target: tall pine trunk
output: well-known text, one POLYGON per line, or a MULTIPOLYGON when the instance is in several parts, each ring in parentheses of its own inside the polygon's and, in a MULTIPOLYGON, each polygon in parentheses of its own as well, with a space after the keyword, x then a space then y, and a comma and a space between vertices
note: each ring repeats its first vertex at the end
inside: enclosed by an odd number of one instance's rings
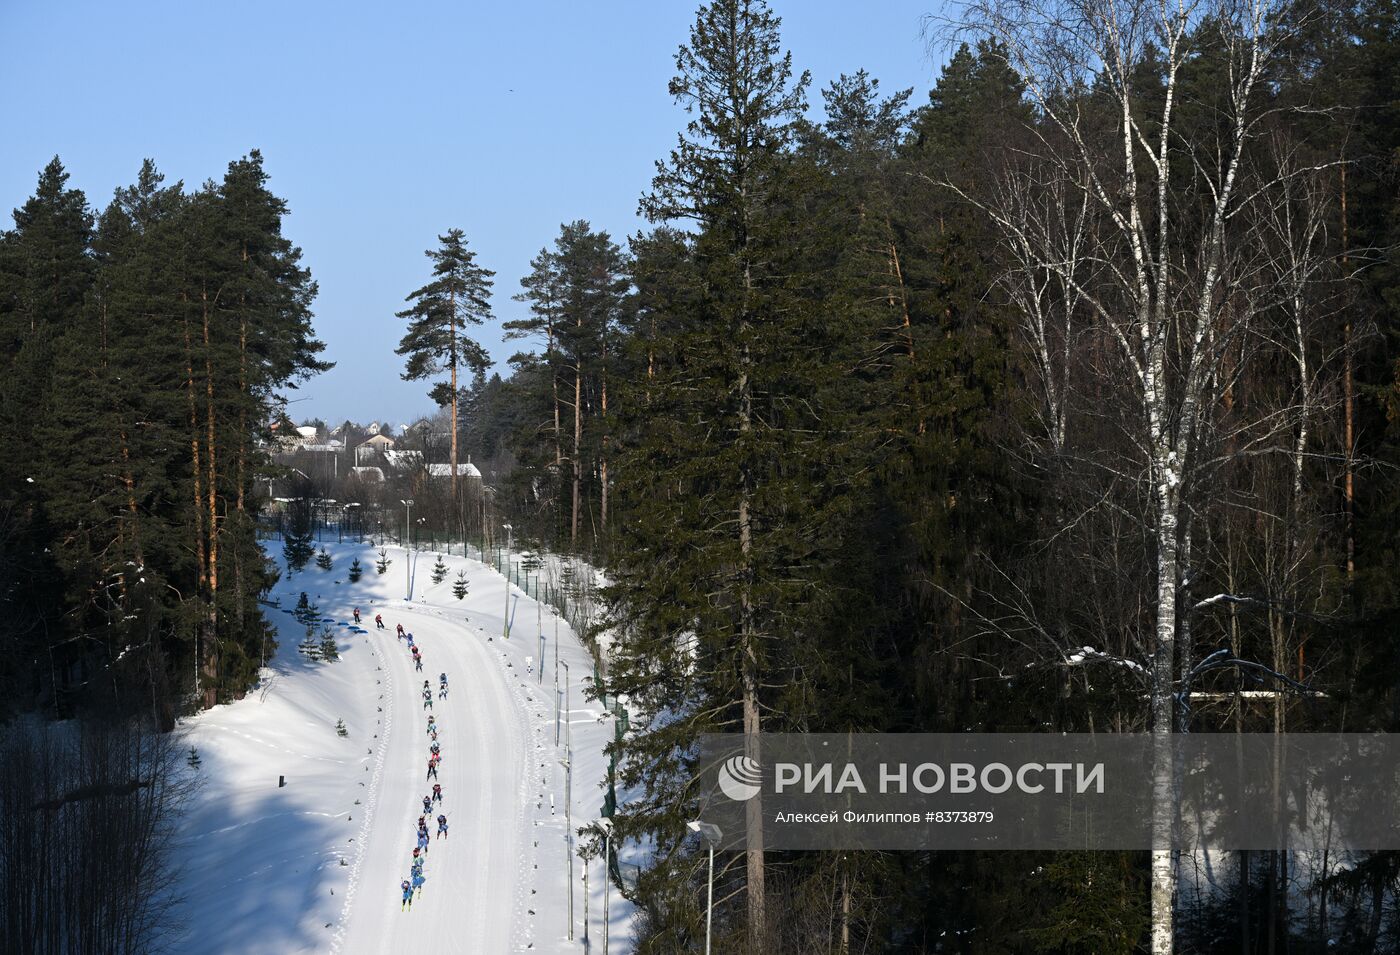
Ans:
POLYGON ((451 378, 451 426, 452 432, 450 438, 450 490, 454 516, 460 512, 457 483, 458 442, 458 381, 457 322, 455 304, 455 290, 450 295, 450 312, 451 316, 449 325, 451 378))
POLYGON ((601 377, 601 401, 600 412, 601 422, 600 483, 600 527, 602 535, 606 538, 608 514, 608 425, 607 354, 606 338, 603 339, 601 357, 602 362, 601 377))
MULTIPOLYGON (((207 566, 205 554, 204 505, 202 486, 202 461, 197 404, 195 389, 193 344, 188 312, 184 320, 184 334, 187 407, 191 454, 191 473, 193 485, 193 528, 197 589, 195 597, 196 603, 203 600, 207 591, 207 566)), ((207 617, 201 612, 195 620, 195 692, 199 692, 201 687, 200 670, 202 664, 203 646, 207 638, 204 632, 207 617)))
POLYGON ((217 601, 218 597, 218 547, 219 533, 217 507, 218 488, 217 479, 215 391, 211 350, 210 309, 206 290, 201 291, 206 387, 206 451, 208 467, 206 487, 208 518, 208 548, 206 554, 208 565, 207 639, 205 643, 205 675, 208 682, 204 689, 206 706, 213 706, 217 701, 217 688, 219 669, 217 601))
MULTIPOLYGON (((574 428, 572 461, 571 547, 577 548, 580 502, 581 460, 580 462, 582 425, 581 404, 581 359, 576 354, 574 369, 574 428)), ((582 321, 581 314, 578 323, 581 329, 582 321)))

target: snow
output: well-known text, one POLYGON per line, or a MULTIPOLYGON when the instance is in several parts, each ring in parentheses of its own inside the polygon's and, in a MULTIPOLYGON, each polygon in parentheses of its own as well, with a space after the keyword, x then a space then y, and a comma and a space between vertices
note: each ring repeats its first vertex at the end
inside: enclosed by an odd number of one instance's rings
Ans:
MULTIPOLYGON (((542 615, 547 647, 543 675, 534 668, 540 645, 533 599, 511 586, 518 607, 511 640, 502 639, 505 579, 477 560, 448 556, 444 583, 433 586, 429 573, 437 555, 389 547, 390 572, 375 575, 376 546, 327 544, 335 569, 310 568, 278 583, 266 614, 278 627, 281 647, 248 697, 184 721, 181 730, 198 753, 200 788, 183 823, 181 897, 185 932, 171 950, 219 953, 370 952, 571 952, 583 950, 582 860, 574 858, 574 941, 568 941, 568 848, 565 841, 563 748, 554 746, 553 619, 547 606, 542 615), (428 739, 420 687, 430 678, 442 750, 441 781, 450 837, 433 841, 425 867, 426 882, 411 911, 401 913, 399 883, 408 876, 416 820, 422 812, 428 739), (341 660, 315 663, 296 652, 305 630, 289 613, 304 590, 336 633, 341 660), (393 628, 400 622, 413 634, 426 663, 420 675, 393 628), (470 594, 459 602, 450 589, 459 570, 467 570, 470 594), (344 570, 355 556, 368 571, 358 584, 347 583, 344 570), (449 676, 449 696, 437 699, 437 673, 449 676), (350 613, 360 607, 364 632, 356 632, 350 613), (374 613, 383 613, 387 630, 375 631, 374 613), (335 722, 343 719, 350 735, 338 737, 335 722)), ((562 620, 558 650, 572 677, 569 723, 573 741, 573 829, 583 828, 598 818, 613 718, 583 692, 592 675, 592 657, 562 620)), ((597 857, 590 862, 588 910, 593 951, 602 951, 603 863, 597 857)), ((614 887, 610 894, 611 952, 630 952, 631 910, 614 887)))

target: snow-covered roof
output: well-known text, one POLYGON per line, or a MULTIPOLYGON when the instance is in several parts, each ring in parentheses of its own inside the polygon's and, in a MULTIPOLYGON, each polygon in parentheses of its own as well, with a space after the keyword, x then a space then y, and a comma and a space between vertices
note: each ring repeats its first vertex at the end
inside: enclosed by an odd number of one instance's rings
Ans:
POLYGON ((381 468, 368 466, 351 467, 351 474, 360 480, 378 482, 382 483, 385 479, 381 468))
POLYGON ((317 428, 314 426, 300 426, 296 428, 298 434, 307 439, 314 439, 317 435, 317 428))
MULTIPOLYGON (((427 466, 428 474, 433 477, 447 477, 451 475, 451 463, 432 463, 427 466)), ((458 476, 481 478, 481 472, 471 463, 459 463, 457 470, 458 476)))
POLYGON ((383 455, 388 464, 398 470, 413 470, 421 466, 422 460, 422 452, 414 450, 384 450, 383 455))

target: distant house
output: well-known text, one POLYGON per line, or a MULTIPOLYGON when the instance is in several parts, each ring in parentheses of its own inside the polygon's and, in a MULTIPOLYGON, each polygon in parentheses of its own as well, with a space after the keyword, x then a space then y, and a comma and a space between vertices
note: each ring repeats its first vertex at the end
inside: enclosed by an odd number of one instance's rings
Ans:
POLYGON ((392 449, 396 442, 386 435, 376 434, 355 448, 355 460, 357 465, 361 464, 367 459, 372 460, 383 453, 392 449))

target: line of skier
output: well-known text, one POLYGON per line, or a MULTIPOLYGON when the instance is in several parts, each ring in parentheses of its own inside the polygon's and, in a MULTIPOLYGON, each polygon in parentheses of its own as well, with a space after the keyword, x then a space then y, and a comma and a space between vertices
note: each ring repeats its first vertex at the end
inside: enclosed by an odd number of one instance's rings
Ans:
MULTIPOLYGON (((435 807, 439 809, 436 838, 447 839, 449 826, 446 813, 441 811, 444 800, 442 786, 438 780, 438 766, 442 758, 438 724, 432 711, 434 696, 429 680, 424 679, 422 693, 424 709, 428 711, 426 732, 429 739, 429 751, 426 780, 435 780, 430 793, 422 798, 422 812, 417 821, 416 844, 412 850, 410 876, 401 882, 401 910, 410 910, 415 897, 420 894, 425 881, 424 866, 431 842, 428 821, 435 807)), ((396 638, 405 641, 413 658, 417 673, 423 670, 423 657, 410 632, 406 631, 401 623, 396 628, 396 638)), ((439 676, 439 699, 447 697, 448 679, 445 672, 439 676)), ((378 614, 375 620, 380 629, 384 629, 378 614)))

